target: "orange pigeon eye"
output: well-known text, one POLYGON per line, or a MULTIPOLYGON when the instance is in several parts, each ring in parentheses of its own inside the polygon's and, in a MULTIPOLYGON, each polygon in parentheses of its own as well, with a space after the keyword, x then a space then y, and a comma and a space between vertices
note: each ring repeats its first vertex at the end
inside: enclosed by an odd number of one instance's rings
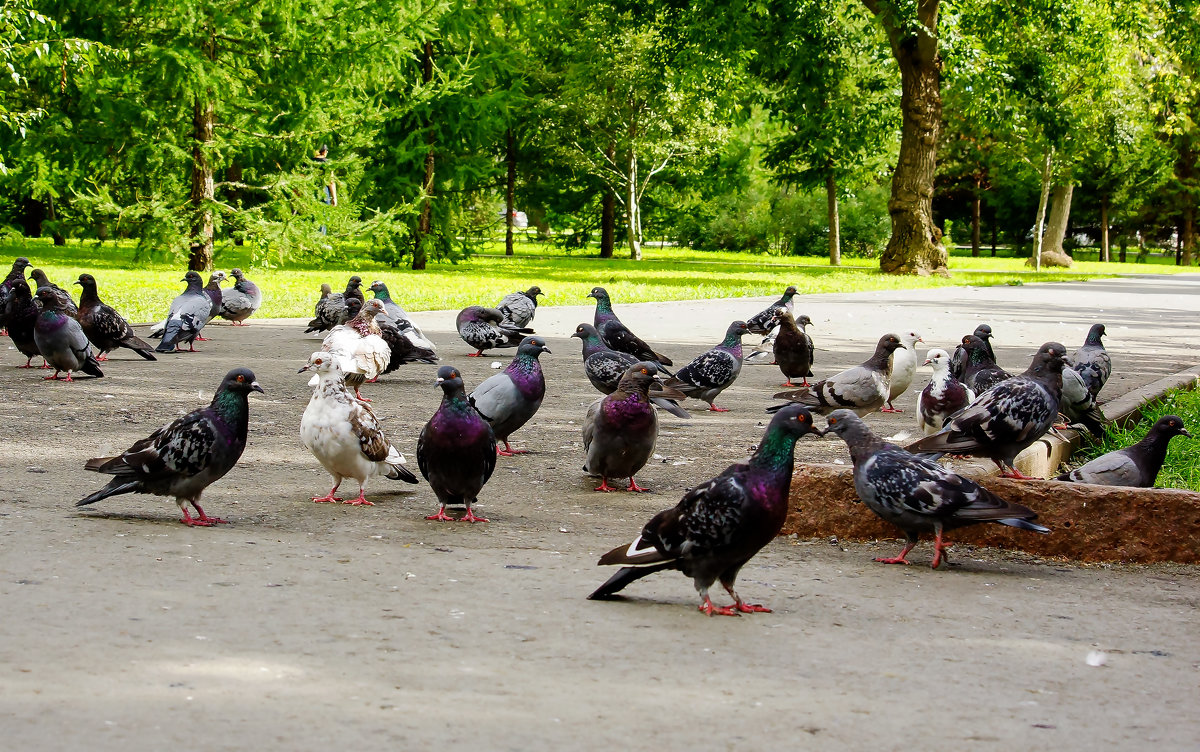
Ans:
POLYGON ((244 382, 244 376, 240 375, 237 377, 237 381, 240 382, 244 382))

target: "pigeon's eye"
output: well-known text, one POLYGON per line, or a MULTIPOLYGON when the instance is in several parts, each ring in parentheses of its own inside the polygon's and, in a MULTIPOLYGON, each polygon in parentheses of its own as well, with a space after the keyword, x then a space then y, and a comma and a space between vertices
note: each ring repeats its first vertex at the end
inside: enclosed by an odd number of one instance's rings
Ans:
POLYGON ((245 381, 245 377, 241 375, 237 376, 237 381, 239 382, 243 382, 245 381))

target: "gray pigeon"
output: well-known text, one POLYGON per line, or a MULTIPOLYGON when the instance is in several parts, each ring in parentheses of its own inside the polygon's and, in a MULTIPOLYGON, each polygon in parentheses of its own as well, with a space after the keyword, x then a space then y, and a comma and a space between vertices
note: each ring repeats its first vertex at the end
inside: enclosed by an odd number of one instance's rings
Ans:
MULTIPOLYGON (((570 337, 581 339, 585 373, 593 386, 603 394, 610 394, 617 389, 620 380, 629 367, 635 365, 639 362, 633 355, 610 349, 603 343, 595 327, 583 322, 570 337)), ((657 378, 650 386, 650 399, 653 404, 680 418, 690 418, 691 414, 679 406, 677 401, 686 399, 686 395, 674 390, 666 390, 657 378)))
POLYGON ((510 435, 530 420, 540 407, 545 394, 545 381, 539 361, 539 354, 551 352, 541 337, 530 336, 523 339, 512 361, 503 371, 483 381, 469 396, 469 402, 491 427, 497 441, 502 441, 506 447, 497 453, 503 457, 526 452, 522 450, 512 450, 508 440, 510 435))
POLYGON ((233 268, 229 274, 236 280, 233 288, 222 291, 222 297, 219 315, 228 320, 235 326, 246 326, 245 320, 256 312, 261 306, 263 297, 260 288, 246 277, 240 268, 233 268))
POLYGON ((346 308, 343 293, 332 293, 332 287, 327 283, 323 283, 321 287, 321 296, 314 308, 314 318, 308 323, 305 333, 328 331, 340 323, 339 318, 346 308))
POLYGON ((744 321, 734 321, 729 326, 722 342, 677 371, 676 375, 664 382, 664 386, 675 389, 691 397, 705 401, 710 405, 709 411, 724 412, 729 410, 715 406, 715 399, 737 379, 742 367, 742 348, 741 337, 749 332, 744 321))
POLYGON ((1063 345, 1049 341, 1041 347, 1024 373, 1000 383, 978 396, 975 402, 952 418, 941 432, 923 438, 906 447, 909 451, 924 453, 949 453, 986 457, 994 461, 1005 477, 1029 479, 1016 470, 1012 463, 1020 452, 1035 442, 1051 428, 1058 413, 1062 386, 1062 372, 1066 359, 1063 345))
POLYGON ((227 521, 207 516, 198 503, 203 491, 235 466, 246 445, 249 418, 248 393, 263 391, 248 368, 238 368, 230 371, 223 379, 210 405, 196 410, 153 432, 118 456, 96 458, 86 462, 85 469, 115 476, 105 487, 77 502, 76 506, 89 505, 111 496, 133 492, 175 497, 183 515, 182 523, 191 526, 209 526, 227 521), (193 518, 185 507, 188 502, 194 507, 199 517, 193 518))
MULTIPOLYGON (((967 353, 964 347, 965 339, 958 345, 951 356, 950 365, 950 372, 956 379, 963 380, 967 361, 967 353)), ((990 341, 992 334, 992 328, 987 324, 980 324, 970 336, 978 337, 983 342, 988 358, 994 363, 996 359, 990 341)))
POLYGON ((647 462, 653 454, 658 430, 657 413, 650 401, 649 388, 658 369, 656 363, 644 361, 629 367, 621 378, 616 390, 592 404, 588 409, 582 430, 583 446, 586 453, 584 472, 601 478, 601 484, 594 490, 606 492, 616 490, 606 483, 610 477, 629 477, 629 485, 625 490, 638 492, 647 490, 636 484, 634 476, 647 462))
POLYGON ((1153 487, 1164 462, 1170 440, 1175 436, 1193 437, 1184 427, 1182 419, 1175 415, 1167 415, 1158 419, 1144 438, 1129 447, 1104 454, 1076 469, 1057 476, 1055 480, 1082 483, 1088 483, 1113 486, 1153 487))
MULTIPOLYGON (((211 306, 205 324, 209 323, 220 313, 222 301, 222 289, 220 285, 227 277, 223 271, 216 270, 210 276, 208 282, 204 289, 205 294, 210 298, 211 306)), ((150 338, 161 339, 166 326, 166 318, 151 326, 149 333, 150 338)), ((195 339, 196 343, 209 340, 203 336, 198 334, 195 339)))
POLYGON ((188 271, 183 279, 187 284, 186 290, 172 301, 167 317, 162 339, 155 351, 161 353, 178 352, 180 344, 187 343, 190 351, 194 352, 193 343, 205 326, 211 306, 211 299, 204 293, 202 276, 196 271, 188 271))
POLYGON ((456 318, 456 328, 461 338, 472 347, 476 348, 477 352, 468 354, 469 357, 481 357, 485 350, 518 346, 526 335, 534 333, 532 329, 514 327, 505 323, 504 314, 495 309, 478 306, 470 306, 460 311, 456 318))
POLYGON ((48 280, 47 276, 43 270, 35 268, 30 272, 30 276, 34 281, 34 295, 39 289, 46 288, 52 290, 59 303, 58 308, 71 318, 77 318, 78 312, 77 307, 71 296, 67 291, 48 280))
POLYGON ((33 339, 38 349, 47 362, 55 368, 53 376, 46 376, 45 380, 58 380, 60 371, 66 371, 65 381, 72 382, 71 371, 80 371, 98 378, 104 376, 93 353, 88 339, 78 321, 67 313, 60 297, 53 289, 44 286, 38 288, 36 298, 42 309, 34 324, 33 339))
POLYGON ((536 297, 543 294, 539 287, 535 285, 523 292, 519 291, 511 293, 505 296, 496 307, 505 317, 505 322, 516 327, 527 327, 532 321, 536 313, 538 303, 536 297))
MULTIPOLYGON (((823 415, 840 408, 852 408, 859 416, 880 410, 888 399, 890 388, 891 353, 903 346, 899 338, 893 334, 887 334, 880 339, 872 357, 863 363, 820 381, 807 388, 777 393, 772 397, 802 403, 815 413, 823 415)), ((767 408, 768 414, 778 411, 784 405, 777 405, 767 408)))
POLYGON ((1067 366, 1062 373, 1062 390, 1059 410, 1068 420, 1068 424, 1083 424, 1095 437, 1103 437, 1105 417, 1097 405, 1094 395, 1089 391, 1082 374, 1067 366))
POLYGON ((1092 396, 1096 398, 1111 374, 1111 359, 1103 344, 1102 339, 1105 334, 1105 326, 1101 324, 1094 324, 1090 329, 1083 346, 1076 350, 1071 359, 1071 368, 1079 372, 1092 396))
POLYGON ((876 437, 859 417, 851 410, 837 410, 829 415, 827 431, 840 435, 849 447, 854 468, 854 482, 857 495, 872 511, 901 530, 906 538, 906 545, 898 556, 890 558, 880 557, 874 561, 895 564, 909 564, 905 557, 917 543, 919 533, 932 531, 935 535, 935 549, 931 567, 936 569, 946 557, 944 531, 984 522, 993 522, 1040 533, 1048 533, 1049 529, 1032 523, 1038 517, 1031 509, 1006 501, 930 459, 918 456, 876 437))

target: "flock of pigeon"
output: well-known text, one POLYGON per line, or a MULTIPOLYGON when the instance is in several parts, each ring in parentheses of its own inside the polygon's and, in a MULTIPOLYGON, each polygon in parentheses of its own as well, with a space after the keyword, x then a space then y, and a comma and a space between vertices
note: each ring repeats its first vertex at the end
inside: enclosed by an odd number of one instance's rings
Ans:
MULTIPOLYGON (((596 491, 614 491, 610 479, 628 478, 627 491, 645 491, 633 478, 652 458, 658 434, 658 410, 689 418, 681 403, 695 398, 717 413, 716 399, 738 379, 743 363, 772 357, 786 379, 769 424, 752 457, 693 487, 678 504, 651 519, 632 543, 612 549, 598 563, 622 567, 589 598, 607 598, 650 573, 674 568, 693 579, 705 613, 731 615, 770 609, 743 601, 733 588, 739 569, 778 534, 786 518, 796 442, 808 434, 836 433, 849 446, 857 495, 871 510, 903 531, 907 543, 898 556, 876 561, 904 564, 922 532, 934 534, 933 568, 946 559, 945 531, 987 521, 1045 534, 1033 510, 1000 498, 935 461, 945 454, 989 457, 1006 476, 1023 478, 1012 465, 1017 455, 1064 419, 1098 432, 1105 420, 1095 401, 1111 371, 1102 324, 1093 325, 1084 344, 1069 358, 1061 343, 1044 343, 1024 372, 1013 376, 997 366, 986 323, 962 339, 952 353, 932 348, 923 362, 934 374, 918 398, 917 423, 924 437, 903 448, 875 436, 862 416, 885 410, 912 385, 919 363, 915 330, 884 334, 865 362, 810 384, 815 353, 808 315, 793 315, 796 287, 753 318, 731 322, 722 341, 679 369, 620 322, 607 291, 596 286, 594 321, 577 326, 586 378, 603 395, 588 408, 583 423, 584 472, 601 480, 596 491), (735 601, 728 607, 714 606, 708 591, 718 580, 735 601), (743 358, 742 336, 764 334, 761 343, 743 358), (813 415, 826 415, 827 428, 817 428, 813 415)), ((332 489, 312 501, 366 505, 366 482, 377 476, 419 483, 387 436, 360 388, 407 363, 439 364, 436 349, 378 281, 369 286, 375 297, 366 301, 360 276, 353 276, 340 294, 325 284, 306 331, 324 335, 321 346, 298 371, 311 374, 313 393, 299 426, 302 443, 332 476, 332 489), (344 501, 336 493, 347 478, 358 482, 358 497, 344 501)), ((470 305, 456 317, 458 333, 478 357, 490 349, 517 348, 510 365, 469 391, 458 368, 445 364, 436 370, 443 401, 419 433, 416 464, 440 504, 430 520, 451 521, 447 507, 463 507, 462 522, 487 522, 474 508, 500 457, 519 454, 509 439, 537 414, 547 390, 539 356, 551 351, 531 327, 542 291, 537 286, 507 296, 494 308, 470 305)), ((203 491, 235 466, 247 442, 250 392, 263 392, 251 371, 240 367, 225 375, 211 403, 157 430, 117 456, 92 459, 85 469, 114 476, 107 485, 76 503, 78 507, 131 491, 175 497, 187 525, 208 526, 226 522, 206 514, 199 504, 203 491)), ((34 269, 35 293, 23 276, 29 260, 19 257, 0 289, 0 314, 15 347, 30 360, 39 353, 55 370, 102 376, 97 362, 116 347, 128 347, 150 361, 156 358, 120 314, 99 300, 94 277, 80 274, 80 304, 34 269)), ((241 325, 262 303, 262 292, 236 268, 234 288, 222 289, 223 272, 213 273, 206 288, 197 272, 186 273, 187 287, 153 331, 163 338, 155 352, 169 352, 202 339, 201 330, 216 315, 241 325)), ((1189 435, 1178 416, 1166 416, 1140 442, 1057 477, 1061 481, 1152 486, 1172 436, 1189 435)))

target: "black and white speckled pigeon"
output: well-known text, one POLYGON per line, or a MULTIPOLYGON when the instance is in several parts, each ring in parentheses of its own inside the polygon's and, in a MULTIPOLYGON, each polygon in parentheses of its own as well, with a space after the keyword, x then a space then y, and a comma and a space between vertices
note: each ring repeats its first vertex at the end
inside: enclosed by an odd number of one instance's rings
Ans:
POLYGON ((524 291, 513 292, 505 296, 496 307, 505 317, 505 322, 516 327, 527 327, 532 321, 536 313, 538 303, 536 297, 543 294, 539 287, 535 285, 524 291))
POLYGON ((187 285, 185 291, 172 300, 161 341, 155 349, 156 352, 165 353, 180 351, 178 346, 183 343, 187 343, 190 351, 194 351, 193 343, 206 324, 212 301, 203 291, 203 280, 198 272, 188 271, 183 280, 187 285))
POLYGON ((340 323, 339 318, 346 307, 342 293, 332 293, 332 287, 327 283, 323 283, 321 287, 321 296, 314 308, 314 317, 307 325, 305 333, 321 332, 329 330, 340 323))
POLYGON ((926 435, 931 435, 941 430, 949 418, 969 405, 974 400, 975 394, 951 374, 949 369, 950 355, 944 350, 935 348, 928 351, 926 359, 923 364, 932 366, 933 376, 918 398, 917 420, 919 429, 926 435))
POLYGON ((436 352, 436 345, 426 337, 421 330, 398 304, 394 302, 386 285, 382 280, 375 280, 369 288, 373 293, 374 299, 379 300, 384 306, 384 320, 393 323, 396 327, 409 341, 416 348, 429 351, 436 352))
POLYGON ((1142 487, 1153 487, 1164 462, 1170 440, 1176 436, 1193 437, 1184 427, 1182 419, 1175 415, 1166 415, 1157 420, 1145 437, 1131 446, 1102 455, 1071 471, 1058 475, 1055 479, 1061 481, 1117 486, 1142 487))
POLYGON ((611 349, 631 354, 639 361, 652 361, 665 366, 673 365, 671 359, 652 350, 648 344, 639 338, 621 322, 612 309, 611 298, 603 287, 594 287, 587 296, 596 299, 596 306, 593 323, 603 342, 611 349))
MULTIPOLYGON (((1067 418, 1067 425, 1080 424, 1084 426, 1096 437, 1102 437, 1104 433, 1104 424, 1107 420, 1098 406, 1095 398, 1088 389, 1081 374, 1071 368, 1068 361, 1068 367, 1064 368, 1062 374, 1062 386, 1059 413, 1067 418)), ((1056 428, 1063 428, 1067 426, 1056 426, 1056 428)))
POLYGON ((418 467, 435 493, 440 505, 438 513, 425 518, 431 520, 452 521, 445 511, 447 506, 465 506, 467 511, 460 521, 487 522, 486 518, 476 516, 472 510, 479 493, 493 473, 497 460, 496 441, 490 426, 469 403, 459 371, 451 366, 441 366, 438 371, 436 383, 444 392, 440 406, 420 433, 417 446, 418 467))
POLYGON ((942 431, 923 438, 906 447, 909 451, 927 453, 948 453, 985 457, 993 460, 1007 478, 1029 479, 1012 467, 1017 454, 1036 441, 1050 429, 1058 413, 1062 386, 1062 371, 1066 362, 1064 345, 1050 341, 1041 347, 1024 373, 1002 382, 983 393, 968 407, 951 419, 942 431))
POLYGON ((72 382, 71 371, 81 371, 96 378, 104 375, 92 352, 90 344, 79 322, 68 314, 59 295, 48 287, 39 287, 36 297, 42 309, 35 322, 33 337, 39 351, 49 364, 56 369, 54 375, 46 376, 45 380, 58 380, 60 371, 66 371, 65 381, 72 382))
POLYGON ((89 505, 108 497, 126 493, 143 493, 175 497, 183 515, 182 523, 191 526, 209 526, 226 520, 207 516, 199 504, 203 491, 230 471, 236 464, 246 445, 249 419, 248 393, 263 391, 248 368, 238 368, 230 371, 223 379, 210 405, 193 411, 139 441, 119 456, 90 459, 84 469, 116 476, 105 487, 77 502, 76 506, 89 505), (199 516, 192 517, 185 506, 190 502, 199 516))
POLYGON ((119 347, 124 347, 132 350, 144 359, 152 361, 157 360, 151 351, 151 345, 137 337, 129 323, 114 309, 103 302, 98 295, 96 281, 92 274, 80 274, 76 283, 82 287, 80 299, 78 320, 85 334, 99 352, 98 361, 107 360, 107 353, 119 347))
POLYGON ((50 281, 43 270, 36 268, 30 271, 30 277, 34 282, 34 294, 37 298, 37 291, 43 288, 47 288, 53 291, 58 301, 58 306, 61 311, 72 318, 77 318, 78 312, 77 306, 68 292, 50 281))
POLYGON ((504 315, 496 309, 479 306, 470 306, 460 311, 456 318, 456 328, 461 338, 468 344, 476 349, 476 353, 469 353, 468 357, 481 357, 485 350, 512 347, 517 347, 525 336, 534 333, 531 329, 514 327, 504 323, 504 315))
POLYGON ((912 384, 918 362, 916 343, 924 341, 918 332, 910 330, 895 333, 904 346, 893 351, 890 371, 889 394, 886 406, 881 408, 881 412, 898 413, 903 411, 892 406, 892 401, 901 396, 912 384))
POLYGON ((750 333, 768 335, 779 325, 775 312, 778 308, 783 308, 790 317, 794 309, 794 298, 798 292, 796 286, 789 286, 778 300, 746 321, 747 328, 750 333))
MULTIPOLYGON (((880 339, 873 355, 867 361, 814 384, 808 388, 776 393, 773 397, 803 404, 815 413, 826 414, 840 408, 850 408, 861 416, 879 410, 886 402, 890 387, 891 353, 902 346, 901 341, 893 334, 887 334, 880 339)), ((777 405, 767 408, 768 413, 778 411, 783 405, 777 405)))
POLYGON ((813 340, 806 332, 806 327, 812 324, 811 319, 804 314, 794 319, 784 307, 776 308, 776 320, 778 329, 772 345, 775 362, 787 379, 781 386, 793 387, 792 379, 799 377, 803 380, 800 386, 809 387, 807 377, 812 376, 811 367, 813 363, 815 348, 813 340))
MULTIPOLYGON (((582 323, 570 337, 581 339, 585 375, 593 386, 603 394, 610 394, 617 389, 620 379, 629 368, 639 362, 634 356, 610 349, 604 344, 595 328, 590 324, 582 323)), ((679 406, 677 400, 687 399, 685 395, 675 390, 665 390, 661 382, 656 379, 650 386, 650 398, 652 403, 678 417, 691 418, 690 413, 679 406), (675 395, 670 398, 667 394, 675 395)))
POLYGON ((708 403, 710 412, 724 412, 729 410, 715 406, 715 399, 736 380, 742 368, 742 348, 741 337, 749 332, 744 321, 734 321, 729 326, 722 342, 678 370, 675 376, 666 380, 663 385, 708 403))
POLYGON ((1071 357, 1071 368, 1079 373, 1092 396, 1096 398, 1111 374, 1111 359, 1105 348, 1102 339, 1105 334, 1105 326, 1101 324, 1094 324, 1090 329, 1084 343, 1071 357))
POLYGON ((876 557, 875 561, 893 564, 908 564, 906 556, 916 544, 921 532, 935 533, 935 549, 931 567, 936 569, 943 559, 948 560, 943 532, 974 524, 992 522, 1040 533, 1048 533, 1050 529, 1032 523, 1037 517, 1035 512, 1023 506, 1005 501, 967 478, 957 475, 931 459, 918 456, 876 437, 856 414, 848 410, 838 410, 829 415, 826 433, 834 432, 848 444, 853 463, 855 489, 859 498, 877 515, 899 528, 906 536, 906 545, 897 557, 876 557))
POLYGON ((973 335, 968 335, 963 338, 960 348, 964 354, 965 362, 961 375, 957 376, 965 385, 978 395, 1003 381, 1013 376, 997 365, 990 353, 990 348, 985 341, 973 335))
MULTIPOLYGON (((5 307, 8 334, 14 345, 22 355, 27 356, 27 363, 20 368, 32 368, 31 359, 40 354, 34 338, 34 330, 40 309, 34 300, 29 286, 23 277, 13 283, 11 295, 5 307)), ((48 364, 43 364, 42 368, 50 368, 48 364)))
POLYGON ((634 476, 647 462, 653 454, 658 432, 657 412, 650 401, 649 388, 654 382, 657 365, 649 360, 631 365, 622 376, 616 390, 589 406, 582 428, 583 447, 586 454, 584 472, 601 478, 601 484, 594 490, 605 492, 617 490, 607 484, 609 477, 630 478, 626 490, 638 492, 648 490, 637 485, 634 476))
POLYGON ((513 450, 509 443, 509 437, 531 419, 540 407, 545 394, 545 381, 539 359, 541 353, 551 353, 541 337, 531 336, 523 339, 513 359, 505 369, 483 381, 469 396, 469 402, 491 426, 496 440, 504 443, 504 449, 497 451, 500 456, 509 456, 526 452, 522 450, 513 450))
MULTIPOLYGON (((951 374, 959 380, 963 380, 967 361, 967 353, 961 341, 951 356, 950 367, 951 374)), ((977 337, 983 342, 987 356, 992 362, 997 362, 990 342, 992 335, 992 328, 987 324, 980 324, 971 335, 977 337)))
POLYGON ((408 335, 412 328, 412 324, 407 320, 394 321, 388 318, 377 317, 376 321, 379 327, 381 335, 390 350, 389 362, 381 374, 388 374, 396 370, 402 365, 413 363, 437 364, 440 360, 434 350, 416 345, 408 335))
POLYGON ((262 292, 257 285, 248 279, 240 268, 233 268, 229 275, 235 279, 234 287, 222 291, 222 299, 219 313, 221 317, 231 321, 233 326, 247 326, 245 320, 255 313, 261 306, 263 298, 262 292))
POLYGON ((302 417, 299 433, 303 444, 332 476, 334 484, 327 496, 311 498, 315 502, 340 502, 356 506, 374 506, 365 497, 365 487, 368 479, 379 476, 414 484, 418 482, 415 476, 403 466, 406 460, 388 441, 378 420, 368 405, 357 399, 347 387, 336 357, 326 352, 313 352, 307 363, 297 373, 314 371, 320 379, 302 417), (360 493, 356 499, 345 501, 335 496, 338 489, 345 478, 357 479, 360 493))
POLYGON ((785 406, 772 419, 757 450, 749 460, 732 465, 721 474, 692 488, 675 507, 654 515, 633 543, 615 548, 600 559, 599 565, 623 565, 621 569, 591 595, 588 599, 607 599, 633 582, 658 571, 675 569, 692 578, 702 600, 699 610, 707 614, 736 615, 741 612, 770 612, 765 606, 746 603, 733 588, 740 569, 778 534, 787 516, 795 442, 808 433, 820 435, 807 408, 794 404, 785 406), (717 607, 712 602, 708 590, 718 580, 734 599, 733 606, 717 607))

